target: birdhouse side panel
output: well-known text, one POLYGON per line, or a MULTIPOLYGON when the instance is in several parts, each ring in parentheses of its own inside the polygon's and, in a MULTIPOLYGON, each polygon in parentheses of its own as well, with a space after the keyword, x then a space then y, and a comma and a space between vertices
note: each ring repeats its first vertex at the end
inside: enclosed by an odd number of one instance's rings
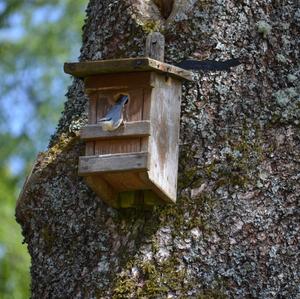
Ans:
POLYGON ((152 91, 151 114, 151 134, 149 147, 150 157, 150 165, 149 178, 172 202, 176 201, 177 185, 178 159, 179 134, 180 122, 180 115, 181 95, 182 91, 181 82, 173 78, 155 74, 156 88, 152 91))

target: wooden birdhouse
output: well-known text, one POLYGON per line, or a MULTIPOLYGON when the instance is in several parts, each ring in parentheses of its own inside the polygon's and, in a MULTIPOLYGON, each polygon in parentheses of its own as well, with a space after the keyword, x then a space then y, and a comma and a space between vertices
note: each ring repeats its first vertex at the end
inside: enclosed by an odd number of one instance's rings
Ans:
POLYGON ((81 130, 81 137, 86 143, 85 155, 79 158, 79 175, 85 177, 87 183, 105 202, 114 207, 130 207, 143 204, 150 205, 161 203, 172 203, 176 202, 178 161, 178 151, 180 120, 180 111, 182 88, 182 81, 193 79, 190 72, 168 64, 149 58, 134 58, 130 59, 124 59, 71 63, 65 63, 65 72, 76 77, 84 78, 85 91, 89 99, 88 125, 81 130), (101 121, 107 113, 115 104, 120 94, 128 95, 128 103, 124 105, 123 114, 124 122, 118 129, 111 131, 104 131, 101 121))

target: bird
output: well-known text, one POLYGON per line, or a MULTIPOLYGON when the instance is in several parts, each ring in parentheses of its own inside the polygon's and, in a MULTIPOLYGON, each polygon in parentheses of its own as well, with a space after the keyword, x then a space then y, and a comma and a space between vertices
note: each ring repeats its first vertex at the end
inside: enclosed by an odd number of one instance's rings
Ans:
POLYGON ((111 109, 109 110, 105 116, 99 120, 101 126, 104 132, 105 131, 113 131, 119 128, 123 121, 123 112, 124 106, 128 103, 129 97, 128 95, 120 94, 118 97, 118 99, 111 109))

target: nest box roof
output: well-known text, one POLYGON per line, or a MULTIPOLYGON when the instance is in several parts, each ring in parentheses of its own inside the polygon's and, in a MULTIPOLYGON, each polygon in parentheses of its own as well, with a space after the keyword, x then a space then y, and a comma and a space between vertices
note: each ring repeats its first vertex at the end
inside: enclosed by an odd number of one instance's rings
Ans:
POLYGON ((146 57, 136 58, 116 59, 110 60, 92 61, 72 63, 64 63, 64 72, 74 76, 83 78, 96 75, 105 74, 118 73, 146 71, 150 71, 154 72, 163 73, 176 78, 180 80, 187 80, 192 81, 193 79, 192 72, 188 71, 172 65, 159 61, 146 57))

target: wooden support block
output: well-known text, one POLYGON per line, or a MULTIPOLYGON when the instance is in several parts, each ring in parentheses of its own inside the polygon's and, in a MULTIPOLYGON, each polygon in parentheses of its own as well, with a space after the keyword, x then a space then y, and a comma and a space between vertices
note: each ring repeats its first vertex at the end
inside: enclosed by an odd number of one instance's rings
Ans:
POLYGON ((122 208, 131 208, 135 206, 140 205, 141 203, 139 199, 141 196, 142 191, 132 191, 128 192, 123 192, 119 193, 119 207, 122 208))
POLYGON ((148 152, 139 152, 141 153, 123 154, 118 154, 98 156, 85 156, 79 158, 79 175, 86 176, 108 172, 112 172, 119 171, 117 172, 128 171, 148 171, 148 152))
POLYGON ((142 137, 150 135, 150 121, 137 121, 135 122, 129 122, 120 127, 116 130, 112 131, 103 131, 101 124, 92 125, 88 125, 82 128, 80 134, 81 139, 86 140, 106 139, 106 140, 110 139, 114 139, 132 137, 142 137))
POLYGON ((146 56, 147 56, 153 59, 163 62, 164 60, 164 56, 165 40, 164 36, 161 33, 157 32, 152 32, 147 36, 146 45, 146 56))
POLYGON ((132 208, 141 207, 145 209, 152 207, 156 205, 161 205, 163 204, 161 200, 155 193, 150 190, 139 190, 137 191, 123 192, 119 193, 118 204, 119 208, 132 208))

